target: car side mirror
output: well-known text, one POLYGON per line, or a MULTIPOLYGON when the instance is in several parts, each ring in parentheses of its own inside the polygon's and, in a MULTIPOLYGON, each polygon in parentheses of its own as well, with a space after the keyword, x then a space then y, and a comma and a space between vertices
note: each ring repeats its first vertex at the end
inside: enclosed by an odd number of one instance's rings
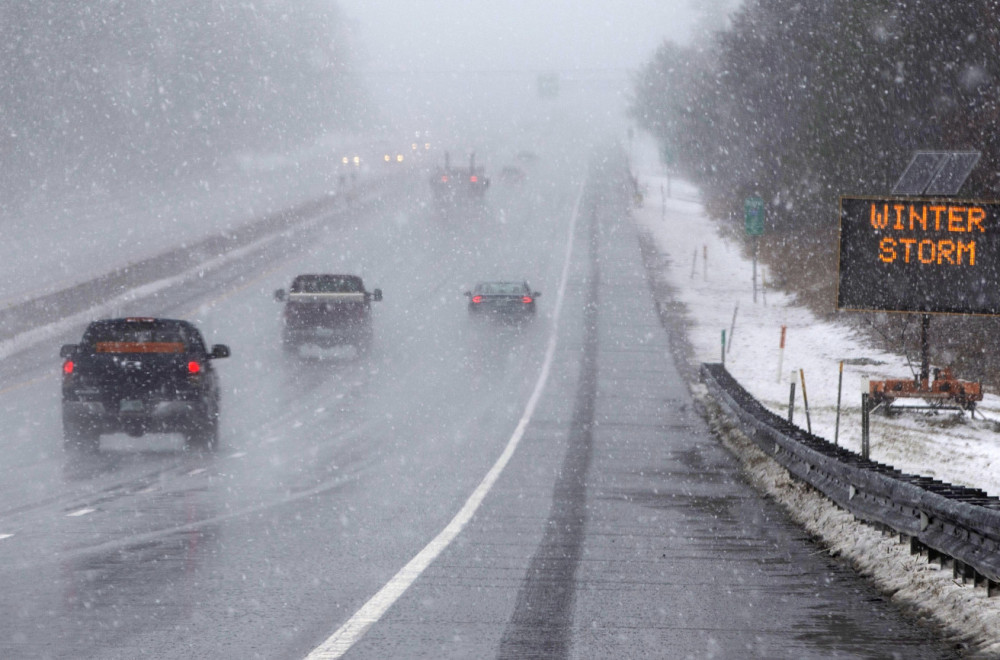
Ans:
POLYGON ((376 301, 381 301, 383 298, 383 294, 381 288, 377 288, 373 290, 373 299, 376 301))
POLYGON ((471 299, 472 293, 471 291, 465 291, 464 294, 466 297, 470 297, 471 299))
POLYGON ((66 344, 61 346, 60 351, 60 358, 68 358, 73 356, 77 352, 78 345, 74 344, 66 344))
POLYGON ((285 302, 286 298, 286 293, 284 289, 277 289, 274 293, 274 297, 276 301, 281 302, 285 302))
POLYGON ((222 358, 226 358, 230 356, 230 350, 228 346, 223 344, 214 344, 211 350, 210 357, 214 359, 222 358))
POLYGON ((532 293, 532 297, 537 298, 541 296, 542 295, 540 291, 536 291, 532 293))

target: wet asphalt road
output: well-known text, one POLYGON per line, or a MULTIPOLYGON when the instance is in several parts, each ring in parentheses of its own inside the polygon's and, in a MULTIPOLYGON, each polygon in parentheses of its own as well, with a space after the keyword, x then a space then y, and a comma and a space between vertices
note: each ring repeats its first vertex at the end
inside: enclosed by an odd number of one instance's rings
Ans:
POLYGON ((552 374, 519 448, 471 522, 345 657, 564 658, 620 657, 943 658, 949 651, 932 633, 909 622, 846 568, 826 557, 770 503, 756 496, 698 416, 677 370, 647 286, 618 157, 592 172, 552 155, 523 187, 494 185, 487 210, 442 212, 427 203, 422 179, 355 213, 332 214, 320 230, 270 246, 266 251, 125 306, 119 313, 177 316, 197 321, 209 342, 230 343, 234 356, 218 365, 224 383, 222 448, 214 455, 183 452, 178 437, 106 437, 98 455, 64 456, 59 421, 58 344, 77 340, 74 333, 28 350, 0 364, 3 463, 0 498, 0 658, 303 658, 340 626, 449 522, 506 446, 537 380, 551 331, 565 243, 577 193, 583 192, 552 374), (270 294, 298 272, 354 271, 386 293, 376 312, 377 346, 369 357, 340 351, 289 359, 279 349, 279 307, 270 294), (522 276, 543 292, 537 319, 523 326, 468 322, 462 292, 478 278, 522 276))

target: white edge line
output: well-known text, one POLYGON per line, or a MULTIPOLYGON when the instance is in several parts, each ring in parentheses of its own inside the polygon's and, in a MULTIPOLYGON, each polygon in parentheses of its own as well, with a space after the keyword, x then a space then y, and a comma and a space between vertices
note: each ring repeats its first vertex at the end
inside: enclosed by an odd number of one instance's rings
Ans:
POLYGON ((454 539, 471 519, 509 461, 523 436, 546 385, 556 350, 559 320, 565 295, 579 208, 583 193, 582 186, 572 210, 571 223, 549 339, 544 360, 538 379, 520 420, 504 450, 463 506, 443 530, 401 569, 345 623, 319 646, 309 653, 306 660, 335 660, 341 658, 386 612, 454 539))

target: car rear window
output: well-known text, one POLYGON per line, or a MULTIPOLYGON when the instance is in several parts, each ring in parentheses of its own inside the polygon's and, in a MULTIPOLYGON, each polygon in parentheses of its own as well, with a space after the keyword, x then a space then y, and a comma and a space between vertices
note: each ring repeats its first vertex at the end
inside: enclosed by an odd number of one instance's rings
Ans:
POLYGON ((182 353, 186 350, 183 342, 139 342, 117 341, 96 342, 95 349, 97 353, 182 353))
POLYGON ((83 343, 98 353, 183 353, 200 345, 200 340, 192 336, 184 325, 173 323, 117 321, 119 322, 100 322, 92 324, 85 333, 83 343))
POLYGON ((291 286, 291 292, 296 293, 359 293, 364 291, 362 282, 359 278, 351 276, 329 275, 311 275, 296 277, 291 286))
POLYGON ((523 283, 509 282, 491 282, 481 284, 478 288, 478 292, 487 295, 523 295, 527 289, 523 283))

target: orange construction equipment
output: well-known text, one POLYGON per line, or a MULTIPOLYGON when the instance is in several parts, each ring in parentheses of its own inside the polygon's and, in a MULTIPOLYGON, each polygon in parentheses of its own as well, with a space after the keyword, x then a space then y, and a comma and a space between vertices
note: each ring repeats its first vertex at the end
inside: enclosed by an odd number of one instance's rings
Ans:
POLYGON ((899 379, 890 379, 869 382, 869 399, 872 407, 882 404, 888 409, 898 398, 923 399, 927 406, 906 406, 918 408, 958 408, 974 412, 976 402, 983 400, 982 384, 978 382, 966 381, 955 378, 950 368, 934 369, 934 379, 930 383, 927 378, 899 379))

